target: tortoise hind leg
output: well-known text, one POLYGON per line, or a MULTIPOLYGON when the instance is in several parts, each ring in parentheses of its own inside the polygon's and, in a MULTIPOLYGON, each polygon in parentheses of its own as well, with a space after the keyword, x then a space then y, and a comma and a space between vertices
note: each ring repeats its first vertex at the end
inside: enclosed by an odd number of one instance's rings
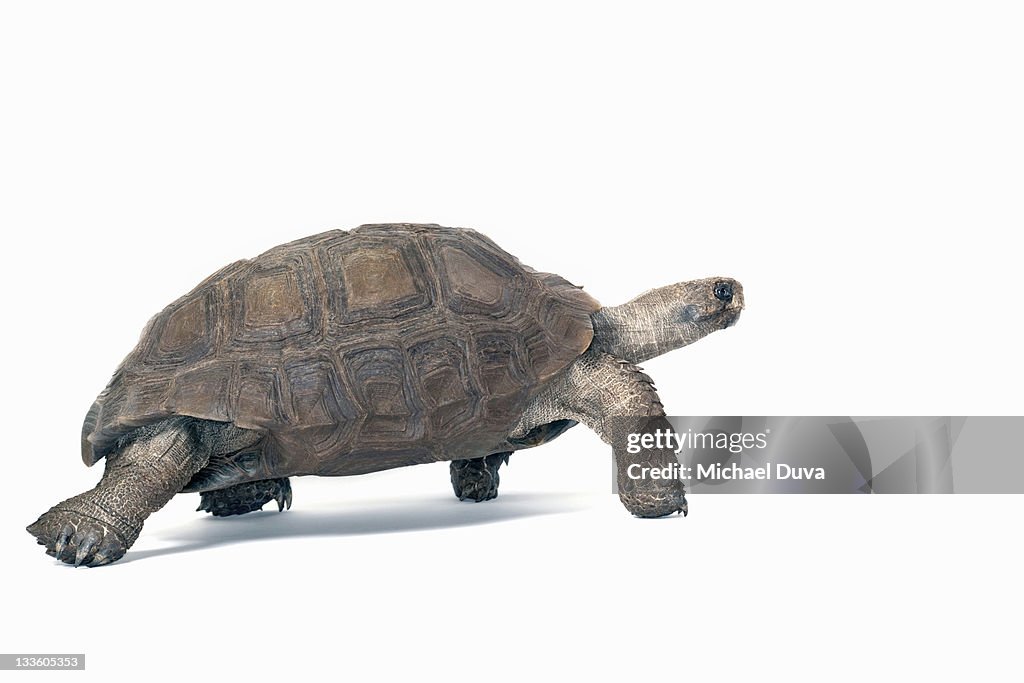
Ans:
POLYGON ((470 500, 476 502, 481 502, 497 497, 500 479, 498 471, 503 461, 506 465, 511 452, 493 454, 482 458, 452 461, 450 465, 451 479, 455 494, 461 501, 470 500))
POLYGON ((95 488, 59 503, 45 513, 26 529, 45 547, 48 554, 67 564, 94 566, 110 563, 122 557, 137 539, 148 516, 165 505, 208 461, 212 443, 220 430, 216 425, 188 418, 173 418, 138 430, 107 456, 105 472, 95 488))
POLYGON ((209 512, 216 516, 224 516, 239 515, 261 510, 263 506, 273 500, 277 502, 279 511, 291 508, 292 494, 289 478, 277 478, 243 483, 220 489, 202 492, 200 505, 196 510, 209 512))

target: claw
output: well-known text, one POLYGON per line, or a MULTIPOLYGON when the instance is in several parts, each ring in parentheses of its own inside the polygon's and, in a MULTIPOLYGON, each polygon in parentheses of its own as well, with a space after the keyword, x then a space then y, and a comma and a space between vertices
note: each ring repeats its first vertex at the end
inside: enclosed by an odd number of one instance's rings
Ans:
POLYGON ((76 567, 81 565, 89 556, 100 540, 99 534, 95 531, 90 531, 82 541, 78 545, 78 549, 76 554, 74 563, 76 567))
POLYGON ((277 492, 275 496, 279 511, 290 509, 292 501, 292 493, 290 485, 288 481, 284 479, 284 483, 278 485, 277 492))
POLYGON ((63 551, 67 545, 75 531, 74 525, 66 523, 58 535, 55 545, 54 552, 54 556, 59 560, 61 557, 63 551))

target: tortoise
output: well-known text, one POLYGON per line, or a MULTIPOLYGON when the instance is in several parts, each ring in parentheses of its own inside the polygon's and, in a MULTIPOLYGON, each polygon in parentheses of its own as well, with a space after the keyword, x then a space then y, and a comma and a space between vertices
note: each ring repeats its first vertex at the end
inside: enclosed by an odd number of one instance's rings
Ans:
POLYGON ((514 451, 539 446, 582 421, 613 446, 621 503, 637 517, 657 517, 688 510, 680 480, 633 480, 625 475, 627 461, 665 465, 674 454, 649 448, 632 455, 625 447, 627 435, 669 426, 652 381, 637 364, 734 324, 744 304, 741 285, 726 277, 705 278, 651 290, 620 306, 605 307, 563 277, 531 270, 477 231, 421 224, 373 224, 309 236, 224 267, 151 319, 141 337, 87 413, 82 432, 82 457, 87 466, 106 459, 105 471, 96 488, 58 503, 27 528, 50 555, 67 564, 97 566, 119 560, 138 538, 145 519, 181 491, 201 493, 200 509, 218 516, 245 514, 276 500, 279 511, 292 505, 289 477, 351 475, 448 460, 454 493, 462 500, 483 501, 497 496, 500 467, 514 451))

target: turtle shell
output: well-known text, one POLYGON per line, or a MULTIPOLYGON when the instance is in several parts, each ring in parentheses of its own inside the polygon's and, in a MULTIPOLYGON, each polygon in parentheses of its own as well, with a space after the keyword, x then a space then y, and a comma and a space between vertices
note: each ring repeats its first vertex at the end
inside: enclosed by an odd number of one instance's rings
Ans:
POLYGON ((137 428, 176 415, 230 423, 265 434, 261 441, 233 461, 231 480, 310 474, 355 474, 417 463, 484 456, 500 445, 541 385, 586 350, 594 335, 590 315, 600 307, 594 299, 559 276, 535 272, 476 231, 415 224, 381 224, 324 233, 279 246, 255 258, 228 265, 156 315, 88 413, 83 429, 83 460, 90 465, 107 455, 121 438, 137 428))

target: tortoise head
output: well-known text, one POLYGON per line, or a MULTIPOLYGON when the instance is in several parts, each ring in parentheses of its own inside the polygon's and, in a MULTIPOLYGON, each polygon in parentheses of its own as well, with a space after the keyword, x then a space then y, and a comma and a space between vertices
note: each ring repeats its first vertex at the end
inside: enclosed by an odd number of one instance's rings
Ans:
POLYGON ((724 277, 713 277, 677 283, 651 290, 620 306, 604 308, 594 314, 595 332, 594 346, 628 362, 638 363, 694 342, 715 331, 732 326, 737 321, 744 306, 743 288, 738 281, 724 277))
POLYGON ((694 325, 704 331, 692 341, 714 331, 732 326, 737 321, 744 306, 742 285, 735 280, 723 277, 714 277, 680 283, 652 291, 643 296, 655 294, 664 299, 664 304, 675 313, 677 321, 682 324, 684 331, 690 333, 694 325))

